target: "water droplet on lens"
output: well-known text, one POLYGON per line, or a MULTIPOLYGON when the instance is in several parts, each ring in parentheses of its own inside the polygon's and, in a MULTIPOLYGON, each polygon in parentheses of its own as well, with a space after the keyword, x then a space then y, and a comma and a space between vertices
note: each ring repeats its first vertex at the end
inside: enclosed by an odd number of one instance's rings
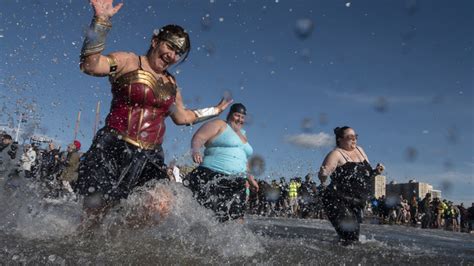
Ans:
POLYGON ((451 191, 453 186, 452 182, 449 180, 443 180, 440 185, 441 185, 441 191, 444 193, 449 195, 452 191, 451 191))
POLYGON ((405 151, 405 156, 406 160, 410 162, 414 162, 416 160, 418 153, 417 149, 413 147, 408 147, 405 151))
POLYGON ((260 176, 265 170, 265 164, 264 159, 260 156, 258 155, 254 155, 249 161, 249 163, 250 173, 255 176, 260 176))
POLYGON ((454 165, 453 161, 448 159, 448 160, 445 161, 444 164, 443 164, 446 171, 450 171, 454 169, 454 165))
POLYGON ((448 142, 452 143, 453 144, 457 143, 459 138, 458 135, 458 131, 456 127, 457 126, 453 126, 449 128, 448 127, 447 138, 448 142))
POLYGON ((314 121, 310 118, 304 118, 301 124, 302 130, 305 133, 312 133, 313 131, 314 125, 314 121))
POLYGON ((297 36, 301 39, 305 39, 309 37, 311 35, 314 28, 314 24, 313 24, 312 20, 308 19, 299 19, 298 21, 297 19, 296 25, 295 32, 297 36))
POLYGON ((210 16, 206 15, 207 16, 203 16, 201 20, 201 28, 206 31, 211 29, 212 23, 210 16))
POLYGON ((327 125, 329 121, 328 114, 326 113, 320 113, 319 118, 319 123, 322 125, 327 125))
POLYGON ((388 102, 385 98, 385 97, 380 96, 382 97, 378 97, 375 102, 374 105, 375 110, 378 112, 384 113, 385 112, 388 110, 388 102))
POLYGON ((420 10, 419 4, 417 0, 407 0, 405 3, 405 9, 408 15, 412 16, 419 12, 420 10))

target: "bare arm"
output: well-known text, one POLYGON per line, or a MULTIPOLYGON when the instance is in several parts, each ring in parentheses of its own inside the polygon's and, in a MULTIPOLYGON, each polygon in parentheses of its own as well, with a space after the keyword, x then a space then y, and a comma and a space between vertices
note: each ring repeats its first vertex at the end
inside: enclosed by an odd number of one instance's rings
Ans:
POLYGON ((174 107, 173 111, 170 115, 173 121, 176 125, 182 125, 191 124, 195 121, 197 117, 195 113, 191 110, 185 108, 183 103, 182 96, 180 90, 178 90, 176 94, 175 106, 174 107))
POLYGON ((191 145, 193 161, 198 164, 202 163, 202 157, 200 151, 201 147, 203 147, 208 141, 212 139, 219 134, 224 130, 226 125, 225 121, 221 120, 214 120, 206 123, 202 125, 194 135, 191 141, 191 145))
POLYGON ((81 53, 81 61, 80 68, 86 73, 91 75, 102 76, 108 75, 111 71, 115 72, 117 65, 113 60, 113 56, 111 59, 100 54, 105 48, 105 44, 106 36, 112 25, 110 18, 116 14, 120 9, 124 3, 120 3, 113 7, 113 0, 89 0, 94 10, 94 17, 85 39, 81 53))
MULTIPOLYGON (((183 103, 181 92, 178 90, 176 95, 175 106, 174 110, 170 115, 173 121, 177 125, 187 125, 194 124, 198 119, 198 117, 194 110, 186 109, 183 103)), ((215 108, 216 108, 219 115, 222 111, 226 109, 233 100, 222 99, 215 108)))
POLYGON ((111 71, 115 69, 113 69, 113 64, 115 64, 116 68, 113 74, 119 76, 124 72, 125 67, 128 63, 128 62, 137 58, 136 54, 124 52, 115 52, 105 56, 98 53, 83 57, 80 64, 80 67, 83 72, 89 75, 96 76, 106 76, 112 74, 111 71))
POLYGON ((336 150, 332 150, 326 157, 323 162, 319 172, 318 175, 322 185, 326 184, 327 179, 335 170, 338 165, 341 158, 340 159, 340 155, 336 150))
POLYGON ((257 192, 259 191, 259 187, 258 183, 255 179, 253 175, 249 174, 247 178, 250 184, 251 185, 255 188, 257 192))

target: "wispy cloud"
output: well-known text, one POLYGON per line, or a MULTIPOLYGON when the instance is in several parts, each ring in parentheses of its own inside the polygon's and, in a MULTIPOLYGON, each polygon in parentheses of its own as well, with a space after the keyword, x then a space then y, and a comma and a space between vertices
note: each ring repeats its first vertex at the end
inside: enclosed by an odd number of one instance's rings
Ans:
POLYGON ((433 101, 433 97, 429 96, 407 96, 381 95, 372 95, 361 93, 354 92, 334 91, 330 91, 328 90, 324 92, 330 97, 339 99, 344 100, 350 100, 354 102, 365 104, 373 104, 381 100, 379 99, 384 99, 387 103, 392 104, 428 104, 433 101))
POLYGON ((304 134, 290 135, 286 137, 286 141, 292 144, 300 147, 309 148, 321 148, 325 147, 334 146, 335 144, 334 138, 329 135, 329 134, 322 132, 321 132, 317 134, 307 134, 309 133, 304 134))
POLYGON ((464 164, 473 169, 474 169, 474 161, 468 161, 464 162, 464 164))

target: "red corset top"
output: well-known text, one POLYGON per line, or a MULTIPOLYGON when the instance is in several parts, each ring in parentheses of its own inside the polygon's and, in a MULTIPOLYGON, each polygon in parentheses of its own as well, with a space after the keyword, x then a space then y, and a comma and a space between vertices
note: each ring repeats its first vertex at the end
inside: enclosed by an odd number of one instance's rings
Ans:
POLYGON ((157 79, 149 72, 139 69, 127 73, 111 81, 113 98, 110 111, 106 119, 106 125, 111 129, 117 132, 123 140, 134 145, 144 149, 153 149, 162 143, 165 130, 165 118, 169 115, 171 107, 175 101, 177 89, 176 84, 169 82, 164 84, 163 79, 157 79))

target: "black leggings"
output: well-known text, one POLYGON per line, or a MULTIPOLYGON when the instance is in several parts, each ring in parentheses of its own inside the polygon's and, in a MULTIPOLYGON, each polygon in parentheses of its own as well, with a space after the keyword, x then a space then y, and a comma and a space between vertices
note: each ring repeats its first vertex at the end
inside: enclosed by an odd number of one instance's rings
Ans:
POLYGON ((325 211, 330 221, 341 239, 346 242, 354 242, 359 240, 360 224, 362 221, 362 215, 364 208, 364 202, 356 198, 345 197, 336 194, 335 190, 328 189, 323 194, 323 202, 325 211))
POLYGON ((213 171, 207 168, 202 167, 198 167, 187 176, 184 183, 193 191, 193 195, 201 205, 214 211, 218 220, 222 222, 232 219, 242 218, 244 216, 245 202, 245 178, 239 177, 231 176, 213 171))

